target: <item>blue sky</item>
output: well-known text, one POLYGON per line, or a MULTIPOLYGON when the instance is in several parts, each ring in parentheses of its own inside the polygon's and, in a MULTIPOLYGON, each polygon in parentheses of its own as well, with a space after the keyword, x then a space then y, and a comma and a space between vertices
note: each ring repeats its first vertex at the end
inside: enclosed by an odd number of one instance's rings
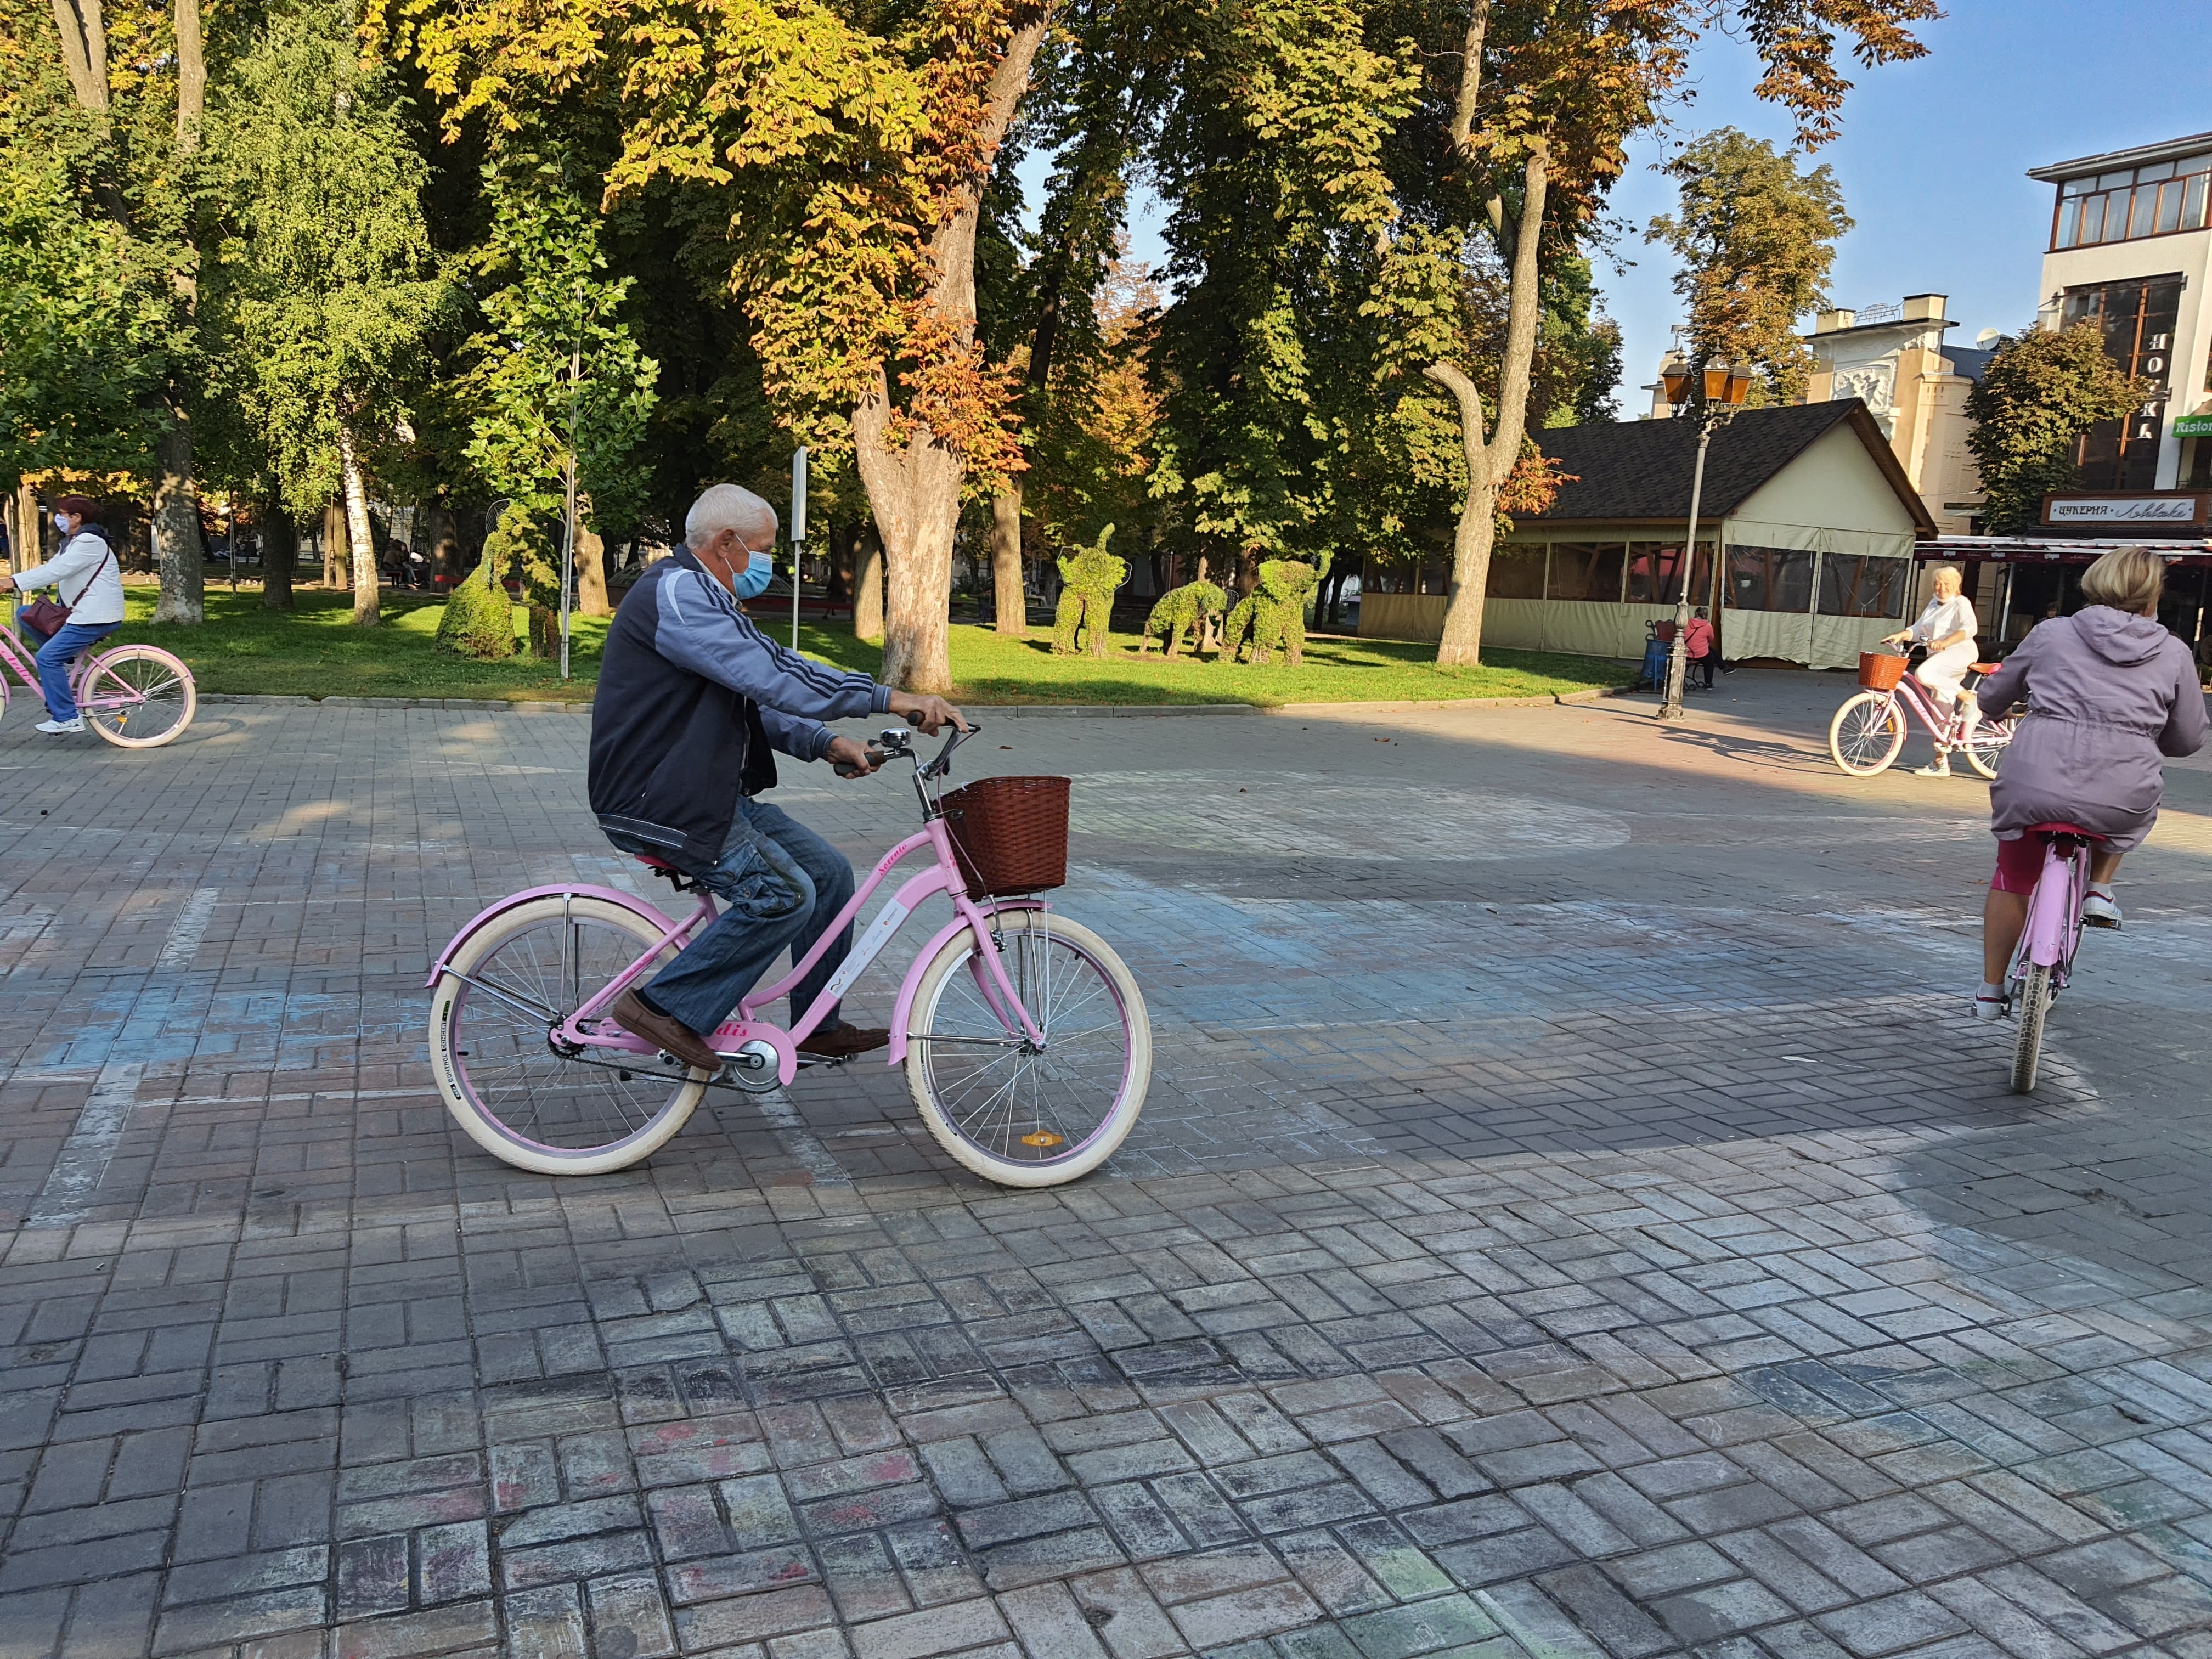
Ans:
MULTIPOLYGON (((1832 288, 1836 304, 1861 307, 1931 290, 1948 294, 1953 341, 1969 345, 1984 327, 2014 331, 2032 320, 2051 206, 2051 189, 2023 177, 2027 167, 2212 129, 2212 6, 2203 0, 1954 0, 1944 19, 1922 27, 1930 55, 1913 64, 1852 72, 1857 82, 1843 112, 1843 135, 1818 155, 1835 167, 1856 227, 1840 244, 1832 288)), ((1674 205, 1670 183, 1651 169, 1671 142, 1728 125, 1786 145, 1790 123, 1751 94, 1758 76, 1753 55, 1735 42, 1714 37, 1694 55, 1688 103, 1671 110, 1673 133, 1639 143, 1613 199, 1617 264, 1601 256, 1598 275, 1607 307, 1625 331, 1623 415, 1639 414, 1679 313, 1665 251, 1642 242, 1643 227, 1674 205)), ((1163 256, 1156 226, 1141 215, 1133 228, 1133 252, 1158 262, 1163 256)), ((1043 170, 1032 162, 1033 209, 1043 170)))

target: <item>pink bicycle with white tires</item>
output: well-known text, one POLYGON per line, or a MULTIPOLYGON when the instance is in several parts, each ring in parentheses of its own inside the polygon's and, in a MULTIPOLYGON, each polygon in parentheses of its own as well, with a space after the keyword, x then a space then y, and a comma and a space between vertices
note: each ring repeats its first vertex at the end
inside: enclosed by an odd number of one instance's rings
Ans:
MULTIPOLYGON (((70 666, 70 686, 82 719, 100 737, 119 747, 142 749, 157 747, 171 742, 190 725, 197 710, 196 685, 188 666, 173 653, 146 644, 127 644, 104 650, 94 645, 80 653, 70 666)), ((37 668, 32 654, 10 628, 0 627, 0 666, 11 671, 35 696, 40 693, 37 668)), ((0 714, 4 714, 8 690, 8 673, 0 671, 0 714)))
POLYGON ((2068 984, 2083 929, 2083 908, 2088 889, 2088 856, 2093 848, 2106 838, 2073 824, 2056 822, 2033 825, 2023 832, 2044 843, 2044 860, 2008 977, 2011 1010, 2017 1024, 2009 1084, 2014 1092, 2027 1093, 2036 1087, 2045 1015, 2057 994, 2068 984))
MULTIPOLYGON (((973 896, 939 794, 953 751, 969 733, 954 732, 934 760, 923 763, 906 731, 884 732, 874 755, 913 760, 923 827, 884 854, 843 910, 781 981, 755 989, 708 1040, 725 1062, 718 1073, 690 1067, 620 1027, 608 1012, 621 993, 653 975, 718 914, 708 894, 680 921, 621 890, 570 883, 532 889, 500 901, 463 928, 432 967, 432 1069, 447 1108, 479 1146, 515 1166, 551 1175, 592 1175, 624 1168, 653 1153, 684 1125, 709 1086, 761 1094, 790 1085, 801 1067, 848 1064, 802 1054, 797 1048, 920 905, 942 893, 955 912, 908 966, 894 1010, 886 1063, 904 1067, 910 1094, 933 1137, 966 1168, 1002 1184, 1033 1188, 1072 1181, 1099 1166, 1124 1140, 1141 1109, 1152 1064, 1149 1018, 1136 981, 1109 944, 1034 896, 973 896), (926 852, 930 861, 897 888, 801 1019, 788 1031, 759 1016, 793 989, 902 861, 926 852)), ((647 856, 640 860, 684 892, 697 887, 671 865, 647 856)))

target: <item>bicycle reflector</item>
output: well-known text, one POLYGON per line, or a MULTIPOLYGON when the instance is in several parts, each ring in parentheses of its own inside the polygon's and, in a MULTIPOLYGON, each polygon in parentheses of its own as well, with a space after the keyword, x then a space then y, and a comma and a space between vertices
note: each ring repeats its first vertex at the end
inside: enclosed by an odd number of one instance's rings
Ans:
POLYGON ((1020 1138, 1023 1144, 1030 1147, 1047 1148, 1061 1144, 1063 1138, 1055 1133, 1039 1131, 1020 1138))

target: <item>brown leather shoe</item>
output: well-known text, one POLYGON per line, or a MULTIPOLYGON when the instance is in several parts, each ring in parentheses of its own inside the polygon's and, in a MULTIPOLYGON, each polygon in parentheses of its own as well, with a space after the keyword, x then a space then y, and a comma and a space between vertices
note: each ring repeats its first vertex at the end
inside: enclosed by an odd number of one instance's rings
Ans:
POLYGON ((797 1045, 799 1053, 819 1058, 845 1059, 887 1046, 890 1034, 887 1030, 842 1024, 831 1031, 817 1030, 797 1045))
POLYGON ((708 1042, 677 1019, 658 1012, 645 1005, 634 991, 625 990, 610 1010, 612 1018, 627 1031, 654 1045, 690 1066, 714 1073, 720 1070, 724 1060, 708 1042))

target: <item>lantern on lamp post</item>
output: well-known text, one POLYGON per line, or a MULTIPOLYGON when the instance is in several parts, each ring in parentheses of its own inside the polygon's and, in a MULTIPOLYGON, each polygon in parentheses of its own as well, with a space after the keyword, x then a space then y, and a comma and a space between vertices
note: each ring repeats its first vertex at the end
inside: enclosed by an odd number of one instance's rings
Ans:
MULTIPOLYGON (((1680 720, 1684 714, 1682 701, 1686 672, 1686 629, 1692 618, 1691 580, 1695 566, 1696 537, 1707 453, 1712 432, 1744 404, 1755 376, 1751 368, 1726 362, 1707 362, 1698 366, 1685 361, 1663 369, 1662 377, 1669 404, 1678 409, 1692 401, 1692 388, 1703 394, 1695 399, 1698 434, 1686 538, 1680 561, 1677 609, 1660 720, 1680 720)), ((1717 612, 1719 550, 1717 545, 1710 602, 1717 612)))

